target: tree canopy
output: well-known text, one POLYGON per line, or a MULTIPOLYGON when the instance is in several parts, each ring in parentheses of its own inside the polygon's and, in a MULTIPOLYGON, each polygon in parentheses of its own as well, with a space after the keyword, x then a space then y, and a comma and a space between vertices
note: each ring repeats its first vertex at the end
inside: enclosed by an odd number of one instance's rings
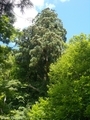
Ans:
POLYGON ((90 118, 90 98, 89 100, 90 92, 90 67, 89 63, 90 59, 90 42, 86 35, 82 34, 78 36, 74 36, 72 39, 73 42, 70 42, 67 49, 60 59, 55 63, 51 65, 50 72, 49 74, 51 83, 49 86, 49 90, 48 93, 49 97, 46 99, 40 99, 40 101, 34 105, 33 106, 31 111, 29 115, 30 115, 31 120, 35 120, 40 119, 45 120, 43 119, 52 120, 77 120, 75 119, 82 120, 89 120, 90 118))
POLYGON ((27 80, 25 81, 29 81, 29 85, 30 85, 34 86, 31 88, 37 88, 33 90, 36 91, 35 90, 40 93, 35 93, 34 91, 34 95, 33 96, 37 94, 42 95, 46 94, 47 87, 46 87, 49 81, 48 75, 49 69, 50 64, 56 61, 58 57, 62 55, 61 54, 63 50, 64 46, 64 42, 66 41, 66 31, 63 27, 63 25, 60 19, 58 19, 57 15, 54 11, 47 8, 48 9, 44 9, 41 13, 39 13, 33 21, 33 25, 28 28, 24 30, 23 31, 22 35, 17 42, 18 42, 19 47, 20 47, 19 51, 20 51, 19 55, 17 55, 17 59, 19 63, 21 66, 20 74, 22 74, 23 78, 27 80), (22 69, 22 73, 21 71, 22 69))
POLYGON ((67 32, 63 25, 62 21, 58 17, 57 13, 53 10, 47 8, 43 10, 37 15, 33 21, 32 25, 25 29, 20 32, 13 27, 14 20, 13 7, 17 6, 23 10, 25 6, 33 4, 28 0, 19 0, 17 4, 15 0, 1 0, 0 3, 0 42, 6 43, 6 45, 0 45, 0 120, 89 120, 90 118, 90 71, 90 35, 80 34, 81 35, 76 35, 71 38, 67 44, 66 41, 66 36, 67 32), (8 45, 12 39, 17 46, 16 49, 9 46, 8 45))

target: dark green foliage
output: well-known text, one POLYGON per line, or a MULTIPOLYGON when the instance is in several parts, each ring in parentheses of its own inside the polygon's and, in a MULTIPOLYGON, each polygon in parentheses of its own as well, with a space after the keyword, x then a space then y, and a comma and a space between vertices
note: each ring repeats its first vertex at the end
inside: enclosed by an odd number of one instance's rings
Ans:
MULTIPOLYGON (((24 100, 27 98, 28 94, 23 94, 22 87, 24 88, 25 84, 22 84, 17 78, 17 72, 18 68, 15 62, 15 56, 12 55, 16 52, 7 47, 0 46, 0 118, 1 120, 6 119, 4 120, 9 119, 7 120, 16 119, 14 120, 20 119, 21 115, 22 117, 22 119, 25 120, 24 118, 26 118, 26 113, 25 111, 29 110, 23 107, 26 105, 25 101, 26 102, 28 101, 24 100)), ((28 104, 29 104, 28 102, 27 105, 28 104)))
POLYGON ((22 36, 19 38, 18 42, 19 46, 20 50, 19 48, 20 53, 16 56, 18 64, 20 67, 20 77, 24 83, 25 82, 25 80, 28 85, 29 91, 27 91, 32 93, 31 97, 35 98, 35 99, 39 97, 40 96, 44 96, 46 95, 47 87, 46 87, 49 81, 48 75, 49 69, 50 64, 56 61, 59 56, 60 57, 64 47, 64 43, 66 40, 66 31, 63 27, 63 25, 60 19, 57 18, 57 14, 53 11, 48 8, 46 9, 44 9, 41 13, 37 15, 33 22, 33 25, 28 28, 29 29, 23 30, 22 36), (22 79, 21 77, 22 75, 22 79))
POLYGON ((16 34, 16 31, 11 22, 10 18, 5 15, 2 15, 0 18, 0 41, 2 41, 4 43, 9 43, 10 42, 10 38, 14 35, 12 34, 16 34))
MULTIPOLYGON (((19 69, 16 63, 15 58, 15 54, 17 51, 18 50, 13 50, 9 47, 7 46, 11 39, 12 40, 13 40, 17 38, 17 36, 20 36, 21 32, 20 32, 14 28, 13 24, 15 20, 14 13, 13 15, 13 10, 12 10, 15 4, 13 3, 10 2, 12 1, 1 0, 0 3, 0 42, 6 43, 6 47, 0 45, 0 120, 8 119, 8 120, 12 119, 17 120, 17 119, 21 119, 21 115, 23 120, 27 119, 26 118, 26 112, 24 111, 28 111, 23 107, 25 106, 27 101, 26 100, 28 96, 28 94, 26 93, 23 94, 23 92, 22 88, 26 88, 26 84, 21 83, 21 80, 20 82, 18 78, 17 80, 18 73, 18 69, 19 69)), ((28 6, 25 3, 29 0, 24 0, 26 1, 21 1, 21 3, 17 6, 23 10, 25 6, 28 6), (22 7, 23 3, 25 5, 22 7)), ((27 4, 32 5, 29 1, 27 4)), ((13 0, 12 2, 14 2, 13 0)), ((27 104, 29 104, 28 102, 27 104)))

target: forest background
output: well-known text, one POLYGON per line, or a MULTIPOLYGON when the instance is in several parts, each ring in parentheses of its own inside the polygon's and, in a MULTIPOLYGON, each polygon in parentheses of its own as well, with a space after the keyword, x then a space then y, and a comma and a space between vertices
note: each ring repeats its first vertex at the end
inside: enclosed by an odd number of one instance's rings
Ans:
POLYGON ((89 65, 90 57, 90 35, 88 34, 82 33, 78 35, 74 35, 67 44, 67 35, 66 37, 68 31, 64 28, 62 20, 58 18, 56 11, 49 8, 43 9, 33 20, 31 25, 26 28, 22 30, 16 29, 14 25, 16 19, 13 10, 13 8, 17 6, 23 13, 26 7, 33 7, 33 3, 28 0, 21 0, 16 4, 15 1, 5 0, 0 0, 0 41, 4 44, 7 46, 0 45, 0 119, 3 120, 45 120, 86 120, 90 120, 90 97, 89 99, 90 91, 90 63, 89 65), (8 45, 13 42, 17 48, 8 45))

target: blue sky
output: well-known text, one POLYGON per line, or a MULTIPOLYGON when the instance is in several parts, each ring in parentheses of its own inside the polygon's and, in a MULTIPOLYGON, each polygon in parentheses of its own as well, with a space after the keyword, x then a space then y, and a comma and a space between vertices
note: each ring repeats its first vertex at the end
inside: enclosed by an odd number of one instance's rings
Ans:
POLYGON ((17 17, 16 15, 17 19, 17 22, 15 24, 16 27, 20 27, 21 29, 26 27, 32 24, 30 21, 30 19, 34 18, 38 12, 39 12, 44 9, 44 8, 49 7, 55 10, 58 15, 58 17, 62 20, 64 28, 67 30, 67 40, 68 40, 74 35, 79 35, 81 33, 90 34, 90 0, 30 0, 33 2, 34 6, 34 8, 27 10, 26 11, 24 15, 18 13, 20 12, 16 9, 15 10, 17 17))
MULTIPOLYGON (((31 25, 32 24, 32 20, 38 13, 39 12, 44 9, 44 8, 49 7, 55 10, 58 15, 58 17, 62 20, 64 28, 67 30, 67 41, 75 35, 79 35, 81 33, 90 34, 90 0, 30 0, 33 2, 34 6, 32 9, 25 9, 25 14, 22 15, 19 10, 20 9, 16 8, 14 9, 17 20, 14 25, 17 29, 18 28, 22 29, 31 25)), ((10 46, 13 46, 14 44, 15 43, 10 43, 10 46)))
MULTIPOLYGON (((33 2, 34 6, 32 9, 25 9, 25 13, 23 14, 22 15, 18 8, 15 8, 14 10, 17 20, 14 25, 17 29, 18 28, 22 29, 31 25, 32 24, 32 20, 38 13, 39 12, 45 8, 47 7, 51 7, 50 8, 55 10, 58 15, 58 19, 59 18, 62 20, 64 28, 67 30, 67 41, 75 35, 79 35, 81 33, 90 34, 90 0, 30 0, 33 2)), ((10 46, 14 46, 14 43, 10 43, 10 46)), ((19 0, 15 0, 17 1, 19 0)))
POLYGON ((73 35, 77 35, 81 33, 90 34, 90 0, 71 0, 64 2, 60 2, 57 0, 57 3, 55 5, 55 9, 58 14, 58 17, 62 20, 63 24, 67 31, 67 39, 70 39, 73 35))

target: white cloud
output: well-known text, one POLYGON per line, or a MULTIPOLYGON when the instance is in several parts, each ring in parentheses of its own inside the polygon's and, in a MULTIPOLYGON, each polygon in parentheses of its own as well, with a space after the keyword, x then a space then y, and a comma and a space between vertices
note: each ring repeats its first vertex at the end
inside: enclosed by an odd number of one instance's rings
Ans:
POLYGON ((46 3, 45 6, 47 9, 49 6, 50 9, 55 8, 55 5, 50 3, 46 3))
POLYGON ((60 0, 60 2, 69 2, 71 0, 60 0))
MULTIPOLYGON (((25 9, 23 15, 20 11, 19 8, 14 8, 14 10, 16 17, 16 22, 14 24, 15 27, 21 29, 25 28, 31 25, 32 23, 32 19, 36 17, 35 16, 39 13, 38 12, 36 8, 38 8, 40 10, 44 9, 42 8, 47 8, 48 7, 52 9, 53 8, 55 8, 55 5, 50 3, 45 3, 45 0, 31 0, 34 5, 34 7, 33 8, 29 8, 25 9)), ((18 3, 18 0, 17 1, 18 3)))
POLYGON ((42 8, 44 5, 44 0, 31 0, 35 7, 42 8))
POLYGON ((22 29, 26 27, 27 27, 32 24, 32 20, 37 14, 38 13, 35 8, 27 9, 24 10, 26 11, 22 14, 18 8, 16 8, 14 9, 16 17, 16 22, 14 24, 15 27, 18 28, 22 29))
MULTIPOLYGON (((18 8, 14 8, 14 10, 16 17, 17 20, 14 24, 15 27, 18 28, 22 29, 26 27, 27 27, 32 24, 32 19, 37 15, 38 11, 36 10, 36 6, 38 9, 42 9, 44 6, 44 2, 46 1, 42 0, 31 0, 31 1, 34 5, 34 7, 29 9, 30 8, 23 10, 26 11, 22 14, 18 8)), ((17 2, 19 1, 17 0, 16 0, 17 2)))

